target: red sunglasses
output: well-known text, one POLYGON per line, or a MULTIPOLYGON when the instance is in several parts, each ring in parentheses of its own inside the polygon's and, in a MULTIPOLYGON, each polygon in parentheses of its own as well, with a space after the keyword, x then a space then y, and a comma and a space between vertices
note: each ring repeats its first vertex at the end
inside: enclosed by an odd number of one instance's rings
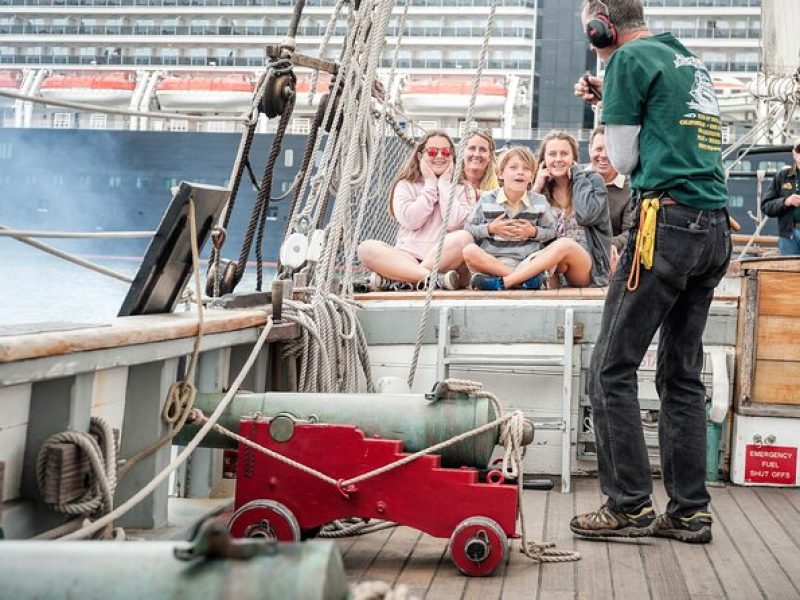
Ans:
POLYGON ((424 149, 424 150, 430 158, 434 158, 440 154, 443 158, 448 158, 451 156, 452 152, 451 148, 447 147, 439 148, 433 147, 429 147, 424 149))

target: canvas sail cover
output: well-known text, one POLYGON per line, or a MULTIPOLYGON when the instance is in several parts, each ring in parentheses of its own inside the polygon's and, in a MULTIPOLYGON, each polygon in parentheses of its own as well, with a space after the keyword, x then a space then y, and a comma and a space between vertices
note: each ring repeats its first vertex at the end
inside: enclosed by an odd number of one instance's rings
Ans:
POLYGON ((762 0, 762 67, 765 74, 775 76, 787 76, 796 72, 800 66, 800 30, 798 26, 800 22, 800 0, 762 0))

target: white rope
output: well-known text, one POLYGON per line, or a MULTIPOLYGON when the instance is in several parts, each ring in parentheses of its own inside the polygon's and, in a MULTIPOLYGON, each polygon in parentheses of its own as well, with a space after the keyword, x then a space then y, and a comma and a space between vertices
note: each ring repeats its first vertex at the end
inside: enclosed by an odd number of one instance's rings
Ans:
MULTIPOLYGON (((435 282, 438 272, 444 245, 444 239, 455 199, 456 188, 460 172, 458 167, 463 159, 464 150, 467 142, 467 136, 462 136, 457 149, 452 176, 449 196, 439 233, 437 241, 435 256, 428 281, 425 302, 418 327, 418 334, 412 357, 407 381, 409 389, 413 389, 416 372, 435 286, 435 282)), ((482 73, 487 61, 488 51, 497 5, 497 0, 492 0, 483 38, 477 69, 473 79, 470 100, 465 121, 468 125, 472 120, 482 73)))
POLYGON ((113 431, 108 423, 100 417, 91 417, 89 432, 77 431, 65 431, 49 437, 40 448, 36 464, 36 479, 41 496, 45 497, 46 480, 48 476, 47 464, 51 448, 61 444, 68 443, 76 445, 88 459, 91 467, 91 478, 88 487, 79 499, 49 506, 55 511, 71 515, 92 515, 99 511, 107 513, 113 509, 114 492, 117 484, 116 467, 116 458, 117 448, 113 431))
MULTIPOLYGON (((324 59, 328 44, 335 30, 336 25, 346 0, 337 0, 332 13, 327 24, 326 29, 317 54, 320 59, 324 59)), ((317 90, 319 71, 315 69, 312 73, 310 80, 310 86, 308 98, 308 105, 311 106, 317 90)), ((332 87, 328 90, 333 91, 332 87)))
MULTIPOLYGON (((17 235, 13 237, 19 241, 57 257, 77 265, 107 276, 117 279, 126 283, 131 283, 133 278, 113 270, 81 258, 73 254, 58 249, 38 241, 17 235)), ((0 231, 8 231, 6 226, 0 225, 0 231)))
MULTIPOLYGON (((81 539, 92 534, 109 525, 116 519, 125 514, 150 494, 180 466, 186 461, 210 429, 210 425, 201 429, 178 456, 140 490, 120 506, 96 521, 63 537, 62 539, 81 539)), ((210 423, 215 423, 230 402, 255 361, 273 326, 272 317, 268 316, 266 324, 247 360, 232 384, 228 392, 210 418, 210 423)), ((188 367, 185 380, 172 387, 190 395, 193 400, 193 386, 189 383, 193 377, 203 329, 202 305, 198 303, 198 335, 195 339, 193 358, 188 367)), ((193 199, 190 199, 189 209, 190 227, 190 235, 196 292, 200 297, 199 251, 197 243, 197 234, 193 199)), ((179 400, 184 403, 183 411, 174 415, 174 419, 182 424, 188 417, 191 404, 186 408, 186 402, 179 400)), ((167 421, 171 420, 169 408, 165 407, 167 421)))
POLYGON ((272 317, 268 316, 266 324, 241 371, 220 403, 207 421, 178 456, 132 497, 113 511, 100 519, 77 531, 66 536, 61 539, 80 539, 96 532, 126 513, 150 494, 178 468, 184 463, 219 419, 224 411, 230 403, 256 359, 273 326, 272 317))
POLYGON ((53 231, 21 230, 5 229, 0 231, 0 237, 50 238, 71 239, 120 239, 149 238, 155 235, 155 231, 125 231, 91 232, 63 231, 53 231))

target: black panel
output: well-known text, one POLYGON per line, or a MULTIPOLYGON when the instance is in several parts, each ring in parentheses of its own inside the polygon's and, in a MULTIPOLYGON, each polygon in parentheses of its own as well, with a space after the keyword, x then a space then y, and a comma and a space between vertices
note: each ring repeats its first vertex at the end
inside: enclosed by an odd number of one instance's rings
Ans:
POLYGON ((194 199, 198 246, 202 248, 220 214, 228 196, 227 188, 181 182, 145 254, 144 258, 124 301, 118 316, 167 313, 172 312, 183 289, 191 276, 192 266, 189 207, 190 199, 194 199))

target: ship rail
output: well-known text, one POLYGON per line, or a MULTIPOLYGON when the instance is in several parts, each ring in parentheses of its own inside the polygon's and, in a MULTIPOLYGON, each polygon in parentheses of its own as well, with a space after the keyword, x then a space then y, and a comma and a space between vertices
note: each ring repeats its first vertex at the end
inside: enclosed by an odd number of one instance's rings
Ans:
MULTIPOLYGON (((0 523, 7 538, 28 538, 61 524, 65 517, 41 505, 35 467, 40 446, 52 435, 67 430, 88 431, 91 417, 101 417, 120 433, 120 457, 129 457, 162 438, 170 429, 160 415, 170 387, 185 376, 188 355, 192 354, 200 322, 195 312, 117 318, 109 323, 53 323, 0 327, 0 406, 6 407, 0 420, 0 463, 5 463, 5 475, 0 498, 0 523)), ((194 384, 199 391, 222 392, 244 365, 271 311, 262 309, 206 309, 203 319, 203 330, 194 384)), ((251 370, 244 379, 243 388, 258 391, 291 389, 294 373, 280 358, 284 344, 298 336, 298 327, 291 322, 274 324, 251 370)), ((172 495, 183 498, 206 498, 221 478, 222 451, 198 448, 188 465, 181 466, 172 483, 172 495)), ((116 522, 120 526, 139 529, 158 529, 167 525, 170 484, 165 481, 151 495, 116 522)), ((121 504, 159 473, 170 460, 171 448, 168 444, 135 465, 117 487, 116 504, 121 504)))

